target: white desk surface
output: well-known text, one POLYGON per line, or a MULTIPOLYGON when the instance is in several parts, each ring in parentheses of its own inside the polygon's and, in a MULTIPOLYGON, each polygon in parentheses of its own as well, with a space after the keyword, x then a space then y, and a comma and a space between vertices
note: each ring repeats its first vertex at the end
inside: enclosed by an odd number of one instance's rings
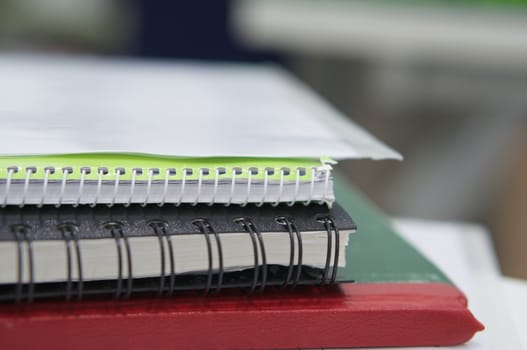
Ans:
POLYGON ((527 349, 527 333, 522 331, 526 324, 527 306, 527 282, 502 277, 491 244, 489 233, 484 227, 473 224, 403 219, 395 219, 394 224, 401 235, 415 246, 436 265, 445 272, 450 279, 466 294, 469 301, 469 307, 474 314, 486 327, 484 331, 476 334, 474 338, 466 344, 451 349, 527 349))

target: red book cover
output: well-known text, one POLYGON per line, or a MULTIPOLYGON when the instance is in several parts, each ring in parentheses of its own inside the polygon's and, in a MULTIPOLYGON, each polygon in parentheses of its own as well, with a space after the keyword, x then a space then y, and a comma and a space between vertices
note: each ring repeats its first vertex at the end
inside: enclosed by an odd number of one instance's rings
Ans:
POLYGON ((201 296, 196 293, 187 293, 171 298, 138 298, 121 301, 96 300, 68 303, 60 301, 2 305, 0 309, 0 345, 2 349, 34 348, 43 349, 69 348, 74 349, 91 349, 122 348, 130 350, 151 348, 164 349, 263 349, 368 347, 381 346, 427 346, 460 344, 467 341, 483 327, 467 309, 467 301, 461 292, 449 283, 387 283, 383 284, 344 284, 331 287, 300 287, 294 290, 271 289, 260 295, 249 296, 238 290, 223 291, 219 296, 201 296))

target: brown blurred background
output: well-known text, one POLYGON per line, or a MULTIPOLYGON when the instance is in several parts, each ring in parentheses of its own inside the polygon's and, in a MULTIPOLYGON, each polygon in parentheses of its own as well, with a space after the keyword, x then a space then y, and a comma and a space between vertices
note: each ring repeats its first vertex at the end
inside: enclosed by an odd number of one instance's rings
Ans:
POLYGON ((151 58, 254 62, 271 61, 284 66, 296 74, 337 107, 405 156, 405 162, 345 161, 338 167, 389 214, 445 220, 464 220, 480 222, 490 228, 502 269, 505 275, 527 278, 527 176, 527 0, 494 1, 490 0, 362 1, 345 0, 239 1, 189 1, 167 2, 91 0, 0 0, 0 52, 49 53, 73 53, 151 58))

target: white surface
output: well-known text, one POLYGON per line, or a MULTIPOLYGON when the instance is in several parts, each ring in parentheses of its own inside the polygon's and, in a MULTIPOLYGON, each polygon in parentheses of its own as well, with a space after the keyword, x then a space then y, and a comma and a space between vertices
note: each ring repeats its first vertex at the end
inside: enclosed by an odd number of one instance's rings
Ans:
MULTIPOLYGON (((511 294, 504 292, 495 256, 492 249, 488 232, 481 226, 466 224, 415 220, 399 220, 394 221, 397 230, 435 264, 465 293, 469 301, 469 307, 478 320, 485 325, 485 330, 476 334, 472 340, 465 344, 451 349, 522 349, 522 343, 516 331, 517 326, 514 322, 509 311, 509 302, 517 308, 523 308, 523 315, 527 314, 527 304, 520 298, 513 300, 507 300, 511 294)), ((429 349, 438 349, 434 347, 429 349)))
POLYGON ((509 308, 510 314, 515 324, 517 333, 521 338, 523 349, 527 349, 527 281, 504 277, 506 278, 502 278, 502 285, 505 295, 507 304, 509 308))
POLYGON ((105 60, 93 58, 10 56, 0 56, 0 154, 38 154, 112 152, 128 152, 167 155, 204 156, 332 157, 336 159, 353 158, 400 158, 399 154, 383 145, 358 126, 350 122, 285 72, 276 67, 224 64, 151 62, 126 60, 105 60))

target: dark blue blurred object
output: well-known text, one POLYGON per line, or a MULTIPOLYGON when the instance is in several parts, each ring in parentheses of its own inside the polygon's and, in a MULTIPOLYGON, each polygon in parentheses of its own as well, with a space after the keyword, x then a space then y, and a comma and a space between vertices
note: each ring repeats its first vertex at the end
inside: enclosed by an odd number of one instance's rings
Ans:
POLYGON ((229 8, 233 1, 223 0, 171 1, 156 1, 138 0, 139 28, 136 39, 136 54, 145 57, 158 57, 211 60, 232 61, 279 61, 279 56, 264 52, 248 50, 237 43, 229 24, 229 8))

